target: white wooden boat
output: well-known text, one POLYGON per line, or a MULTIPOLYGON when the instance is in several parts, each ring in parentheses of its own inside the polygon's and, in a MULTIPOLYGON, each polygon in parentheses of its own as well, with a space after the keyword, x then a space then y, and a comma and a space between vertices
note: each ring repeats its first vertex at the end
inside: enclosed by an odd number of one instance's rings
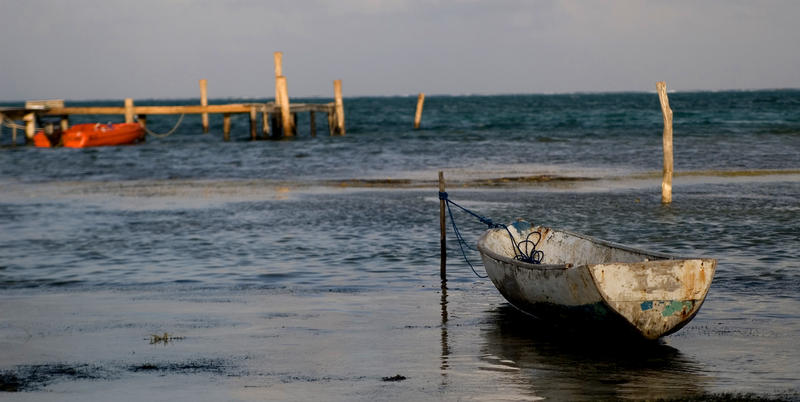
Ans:
POLYGON ((489 229, 479 238, 478 245, 487 274, 503 296, 515 307, 538 318, 614 333, 630 332, 639 334, 646 339, 656 339, 679 330, 697 314, 708 292, 716 268, 716 260, 704 258, 681 258, 661 253, 649 252, 571 232, 543 227, 533 227, 525 221, 519 221, 505 228, 489 229), (523 262, 516 258, 520 250, 529 253, 523 242, 531 232, 540 232, 540 239, 534 234, 530 239, 539 243, 534 248, 542 253, 541 264, 523 262))

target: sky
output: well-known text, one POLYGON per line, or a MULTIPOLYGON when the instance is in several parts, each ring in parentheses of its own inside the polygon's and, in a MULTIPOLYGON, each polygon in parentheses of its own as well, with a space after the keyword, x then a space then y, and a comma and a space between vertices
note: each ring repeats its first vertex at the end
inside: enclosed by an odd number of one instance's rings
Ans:
POLYGON ((198 79, 208 79, 209 98, 272 98, 274 94, 273 52, 281 51, 290 97, 332 97, 334 79, 342 79, 344 97, 426 94, 492 94, 655 91, 655 82, 664 80, 670 91, 744 89, 800 88, 800 1, 794 0, 641 0, 637 1, 569 0, 177 0, 0 0, 0 102, 33 99, 170 99, 199 97, 198 79))

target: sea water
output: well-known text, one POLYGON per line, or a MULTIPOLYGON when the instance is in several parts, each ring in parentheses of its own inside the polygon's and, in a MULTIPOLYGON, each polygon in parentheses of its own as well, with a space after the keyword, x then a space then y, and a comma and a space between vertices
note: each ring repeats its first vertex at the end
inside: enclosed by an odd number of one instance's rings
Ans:
MULTIPOLYGON (((106 399, 110 393, 126 399, 334 399, 485 399, 500 400, 624 398, 639 399, 725 396, 799 398, 800 307, 800 91, 673 93, 675 174, 672 205, 660 204, 663 123, 657 95, 648 93, 426 97, 421 130, 411 130, 416 97, 345 98, 347 135, 330 137, 319 115, 316 138, 309 137, 308 116, 299 114, 297 138, 277 141, 249 141, 249 120, 246 115, 232 117, 232 142, 222 142, 220 116, 211 115, 211 132, 203 135, 198 115, 187 115, 173 135, 132 146, 79 149, 44 149, 10 144, 10 129, 0 132, 0 387, 3 397, 24 400, 106 399), (448 231, 448 281, 439 281, 438 170, 444 171, 451 199, 499 223, 520 218, 654 251, 716 258, 719 266, 706 302, 690 325, 654 344, 632 346, 594 338, 592 334, 567 334, 516 312, 487 280, 474 276, 448 231), (167 342, 152 336, 168 333, 167 342)), ((472 243, 485 228, 468 215, 455 215, 460 229, 472 243)), ((148 116, 148 128, 158 133, 170 130, 179 116, 148 116)), ((122 116, 74 116, 71 123, 120 121, 122 116)), ((151 101, 136 104, 192 104, 198 101, 151 101)), ((110 102, 67 102, 71 105, 117 105, 110 102)), ((482 274, 475 252, 466 255, 482 274)))

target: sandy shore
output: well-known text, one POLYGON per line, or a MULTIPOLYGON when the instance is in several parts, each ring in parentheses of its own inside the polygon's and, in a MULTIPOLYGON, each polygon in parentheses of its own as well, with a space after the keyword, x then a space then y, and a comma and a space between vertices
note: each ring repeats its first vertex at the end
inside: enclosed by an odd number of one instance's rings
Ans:
POLYGON ((791 343, 799 328, 769 328, 767 321, 745 329, 736 323, 737 316, 724 310, 725 300, 711 298, 701 315, 685 330, 661 343, 631 349, 630 345, 593 344, 579 334, 557 335, 507 306, 489 283, 454 283, 443 293, 439 286, 387 291, 213 290, 176 288, 152 290, 59 291, 13 291, 0 296, 0 311, 4 311, 0 332, 2 387, 4 400, 103 400, 114 394, 114 400, 313 400, 421 400, 425 399, 532 400, 540 397, 575 400, 597 397, 646 399, 707 396, 722 392, 741 397, 748 392, 770 392, 792 398, 791 390, 769 388, 768 378, 736 384, 736 361, 749 360, 750 370, 771 371, 770 376, 790 376, 796 351, 766 362, 760 353, 791 343))

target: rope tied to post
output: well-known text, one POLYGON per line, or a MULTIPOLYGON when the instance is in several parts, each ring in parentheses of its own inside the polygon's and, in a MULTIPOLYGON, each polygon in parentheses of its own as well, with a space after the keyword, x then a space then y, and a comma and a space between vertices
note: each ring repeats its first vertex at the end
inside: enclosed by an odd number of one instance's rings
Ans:
POLYGON ((541 264, 544 255, 542 251, 536 249, 541 239, 541 233, 537 231, 532 231, 522 240, 517 242, 507 225, 495 223, 489 218, 480 215, 458 204, 450 199, 447 192, 439 191, 439 199, 445 201, 450 218, 451 224, 464 259, 470 267, 475 275, 480 278, 485 278, 488 276, 479 274, 467 256, 465 248, 474 251, 478 251, 465 240, 455 221, 453 212, 450 206, 450 204, 473 216, 490 229, 497 229, 501 228, 505 229, 509 236, 515 255, 514 259, 531 264, 541 264))

